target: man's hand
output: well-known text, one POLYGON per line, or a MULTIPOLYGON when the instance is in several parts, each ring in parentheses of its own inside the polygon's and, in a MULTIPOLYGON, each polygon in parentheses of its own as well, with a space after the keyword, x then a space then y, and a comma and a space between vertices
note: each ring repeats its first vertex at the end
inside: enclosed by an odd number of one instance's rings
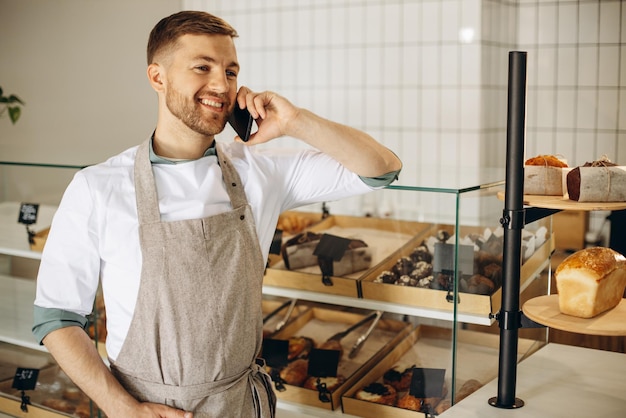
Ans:
POLYGON ((359 130, 321 117, 308 110, 296 107, 285 98, 273 92, 265 92, 257 93, 244 86, 239 89, 235 106, 246 107, 258 124, 258 131, 252 135, 246 145, 260 144, 282 136, 289 136, 300 140, 332 157, 349 170, 364 177, 376 177, 402 169, 402 163, 396 155, 369 135, 359 130))
POLYGON ((255 120, 258 127, 258 131, 252 134, 248 143, 250 145, 263 143, 282 136, 289 135, 288 128, 291 120, 296 120, 299 110, 285 98, 275 93, 266 91, 259 93, 251 91, 248 87, 242 86, 239 90, 235 106, 243 107, 247 109, 255 120))
POLYGON ((141 403, 139 407, 141 411, 133 415, 138 418, 193 418, 193 413, 169 407, 165 405, 152 403, 141 403))

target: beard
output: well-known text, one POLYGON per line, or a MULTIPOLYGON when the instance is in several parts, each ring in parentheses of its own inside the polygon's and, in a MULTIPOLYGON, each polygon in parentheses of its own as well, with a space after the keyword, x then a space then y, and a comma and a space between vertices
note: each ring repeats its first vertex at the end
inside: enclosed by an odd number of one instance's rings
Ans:
POLYGON ((204 113, 202 106, 196 101, 187 99, 175 89, 169 88, 166 94, 166 105, 171 113, 193 131, 206 136, 213 136, 218 134, 223 131, 227 121, 227 114, 212 114, 207 117, 204 113))

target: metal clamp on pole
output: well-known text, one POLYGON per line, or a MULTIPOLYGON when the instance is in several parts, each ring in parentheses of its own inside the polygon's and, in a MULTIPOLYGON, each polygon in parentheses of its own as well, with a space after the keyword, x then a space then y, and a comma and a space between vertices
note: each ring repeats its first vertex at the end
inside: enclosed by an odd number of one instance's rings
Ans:
POLYGON ((500 224, 505 228, 511 230, 519 230, 524 228, 525 222, 525 209, 517 210, 511 210, 503 209, 503 216, 500 220, 500 224))

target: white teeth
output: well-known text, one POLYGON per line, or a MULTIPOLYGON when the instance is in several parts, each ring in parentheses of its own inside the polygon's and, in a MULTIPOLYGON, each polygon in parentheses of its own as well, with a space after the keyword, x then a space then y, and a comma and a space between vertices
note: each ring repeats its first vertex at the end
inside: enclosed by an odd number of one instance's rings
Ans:
POLYGON ((206 99, 202 99, 201 102, 202 104, 214 107, 218 107, 219 108, 223 107, 223 104, 221 103, 206 99))

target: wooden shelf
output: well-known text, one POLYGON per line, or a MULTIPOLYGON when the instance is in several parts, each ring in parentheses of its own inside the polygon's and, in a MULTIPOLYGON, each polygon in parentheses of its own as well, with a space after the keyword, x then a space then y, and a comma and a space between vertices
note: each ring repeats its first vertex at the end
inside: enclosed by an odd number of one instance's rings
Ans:
POLYGON ((626 336, 626 299, 622 299, 618 306, 613 309, 598 315, 592 318, 586 319, 563 314, 559 311, 558 294, 537 297, 530 300, 525 303, 522 310, 527 317, 536 322, 555 329, 582 334, 605 336, 626 336))
MULTIPOLYGON (((561 210, 595 211, 612 211, 626 209, 626 202, 579 202, 571 200, 569 198, 562 196, 523 195, 523 203, 526 205, 541 208, 561 210)), ((505 191, 500 191, 496 194, 500 200, 504 200, 505 191)))

